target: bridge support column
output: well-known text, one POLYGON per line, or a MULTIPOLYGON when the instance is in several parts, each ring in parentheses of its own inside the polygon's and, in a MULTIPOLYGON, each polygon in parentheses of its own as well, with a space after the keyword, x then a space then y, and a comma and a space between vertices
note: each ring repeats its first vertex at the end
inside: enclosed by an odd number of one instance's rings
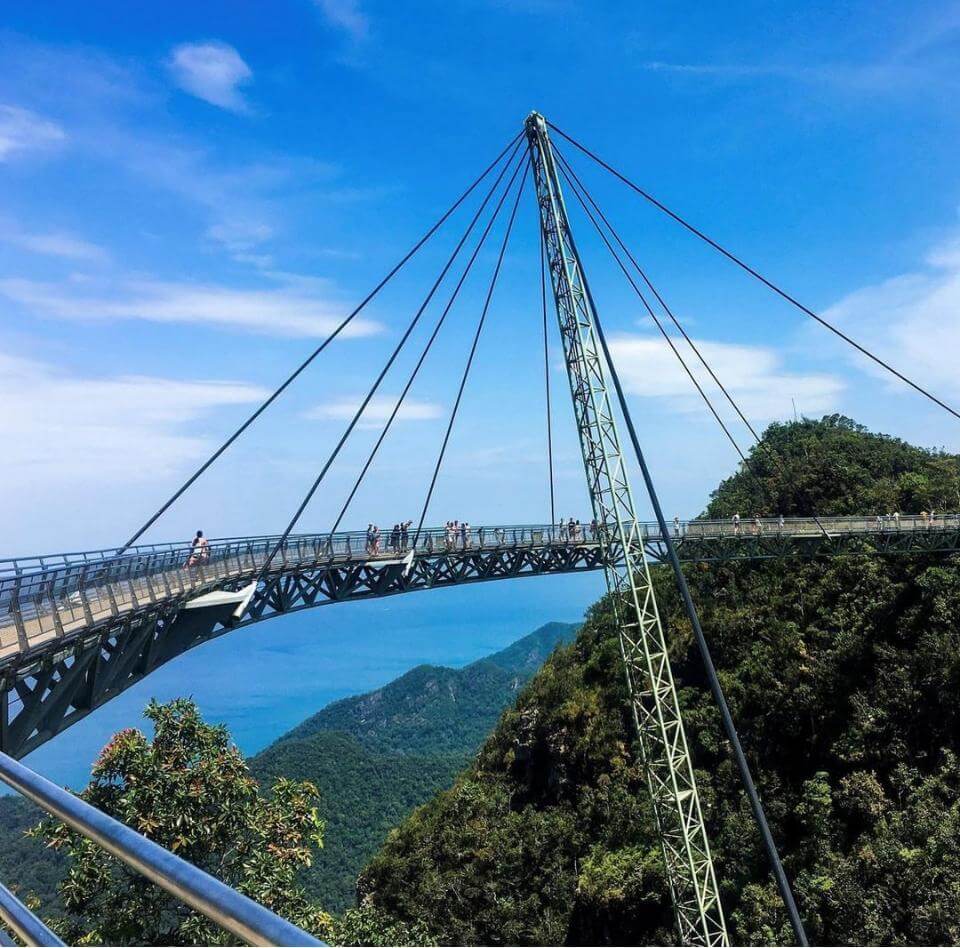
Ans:
POLYGON ((615 615, 635 726, 661 840, 680 939, 683 944, 725 945, 729 943, 706 831, 662 626, 605 377, 592 302, 569 225, 545 120, 535 112, 527 118, 526 131, 534 173, 541 225, 590 496, 606 563, 605 573, 615 615))

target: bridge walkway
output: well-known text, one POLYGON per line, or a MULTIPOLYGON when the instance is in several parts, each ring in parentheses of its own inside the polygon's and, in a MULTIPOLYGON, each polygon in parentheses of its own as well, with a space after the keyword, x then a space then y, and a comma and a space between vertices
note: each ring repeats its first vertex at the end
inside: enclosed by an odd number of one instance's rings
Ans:
MULTIPOLYGON (((217 604, 216 591, 233 593, 238 606, 243 603, 238 591, 257 577, 280 538, 269 536, 211 540, 203 560, 190 566, 190 544, 176 543, 137 546, 125 551, 101 550, 0 561, 0 668, 11 662, 149 609, 171 603, 189 608, 192 604, 217 604)), ((847 550, 824 541, 861 536, 893 544, 906 536, 915 550, 913 538, 922 537, 931 549, 954 549, 960 541, 960 515, 950 513, 931 522, 919 516, 892 518, 860 517, 745 520, 675 521, 673 533, 681 558, 689 561, 738 558, 764 558, 797 555, 836 554, 847 550)), ((291 574, 324 566, 408 569, 413 560, 488 555, 510 550, 557 547, 596 551, 600 545, 590 526, 583 524, 575 534, 562 525, 537 525, 472 527, 466 537, 438 527, 422 531, 415 548, 389 544, 390 536, 381 534, 380 548, 371 548, 364 532, 290 536, 281 546, 267 574, 291 574)), ((655 561, 660 557, 663 538, 655 523, 643 523, 641 531, 648 554, 655 561)))

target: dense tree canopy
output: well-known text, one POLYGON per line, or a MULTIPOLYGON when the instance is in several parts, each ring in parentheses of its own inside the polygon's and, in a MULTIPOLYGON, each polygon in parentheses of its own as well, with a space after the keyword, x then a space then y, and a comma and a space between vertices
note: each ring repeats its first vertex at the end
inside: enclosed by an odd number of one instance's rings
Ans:
MULTIPOLYGON (((332 919, 306 897, 294 879, 299 868, 309 865, 322 841, 323 824, 316 812, 317 794, 311 783, 278 779, 264 796, 224 728, 205 724, 191 700, 179 699, 163 706, 152 701, 145 713, 156 729, 152 741, 137 729, 126 729, 115 735, 94 764, 92 779, 82 796, 88 802, 300 926, 321 935, 328 934, 332 919)), ((47 821, 36 831, 69 857, 69 869, 59 888, 65 914, 55 922, 70 943, 156 945, 230 944, 232 937, 58 821, 47 821)))
MULTIPOLYGON (((960 940, 960 571, 951 558, 890 556, 690 566, 688 576, 717 665, 814 944, 952 944, 960 940)), ((502 719, 472 767, 396 830, 360 878, 360 895, 367 903, 427 929, 443 944, 658 944, 674 939, 659 849, 628 722, 616 635, 606 601, 594 607, 575 644, 554 654, 502 719)), ((765 436, 795 475, 778 481, 772 468, 765 476, 787 514, 845 513, 930 506, 957 509, 958 459, 868 433, 842 417, 772 427, 765 436)), ((790 943, 791 936, 670 576, 659 569, 655 575, 734 944, 790 943)), ((709 507, 712 517, 761 506, 752 478, 742 471, 720 486, 709 507)))
POLYGON ((785 516, 885 514, 897 511, 918 513, 922 510, 960 511, 960 458, 945 453, 928 451, 893 437, 871 433, 845 416, 833 415, 818 421, 807 419, 794 423, 774 423, 764 432, 761 444, 751 449, 747 464, 718 486, 704 515, 711 517, 728 517, 739 511, 742 515, 785 516))

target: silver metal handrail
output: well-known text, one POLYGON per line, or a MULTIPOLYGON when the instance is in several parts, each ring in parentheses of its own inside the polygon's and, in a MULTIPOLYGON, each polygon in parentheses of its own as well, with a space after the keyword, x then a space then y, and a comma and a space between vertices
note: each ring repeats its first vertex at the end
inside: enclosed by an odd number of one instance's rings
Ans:
MULTIPOLYGON (((63 946, 64 942, 53 932, 25 905, 0 882, 0 920, 27 946, 63 946)), ((0 928, 0 945, 15 945, 14 941, 4 938, 4 932, 0 928)))
MULTIPOLYGON (((171 541, 161 543, 136 545, 123 550, 111 548, 17 557, 0 558, 0 576, 21 576, 70 568, 94 567, 109 562, 145 560, 158 555, 188 556, 190 551, 190 541, 171 541)), ((956 528, 960 523, 960 512, 937 513, 935 520, 925 520, 918 514, 851 516, 785 518, 784 530, 793 533, 822 532, 820 525, 837 532, 878 532, 882 531, 956 528)), ((495 536, 502 533, 511 538, 537 531, 555 539, 568 539, 565 524, 513 524, 470 526, 472 545, 479 545, 482 534, 484 547, 496 546, 495 536)), ((284 545, 289 549, 298 545, 329 544, 338 552, 348 548, 355 552, 364 549, 366 531, 344 531, 335 533, 291 534, 284 545)), ((252 545, 261 549, 271 549, 280 538, 279 534, 218 538, 211 540, 208 547, 211 557, 216 551, 252 545)), ((682 534, 694 528, 697 535, 722 536, 735 534, 734 522, 731 518, 710 520, 696 518, 679 521, 682 534)), ((424 528, 419 535, 416 549, 425 550, 445 539, 446 529, 442 527, 424 528)), ((647 537, 654 538, 660 534, 657 524, 651 521, 639 524, 647 537)), ((774 532, 779 524, 778 518, 762 518, 760 522, 766 532, 774 532)), ((382 530, 380 534, 381 546, 386 554, 391 530, 382 530)), ((743 517, 740 524, 741 532, 748 532, 756 518, 743 517)), ((589 539, 589 519, 581 521, 582 539, 589 539)))
MULTIPOLYGON (((6 656, 23 655, 52 638, 64 640, 142 606, 159 603, 250 580, 264 565, 281 538, 260 536, 211 540, 201 557, 194 557, 187 542, 137 546, 121 554, 110 550, 20 558, 0 562, 0 653, 6 656)), ((364 531, 291 535, 282 543, 270 569, 276 571, 344 562, 400 560, 410 554, 431 556, 474 550, 580 545, 596 542, 599 538, 592 525, 585 520, 572 533, 568 524, 547 524, 469 527, 467 531, 432 528, 403 536, 388 529, 372 544, 364 531)), ((774 519, 676 520, 669 528, 675 539, 686 542, 774 536, 794 538, 842 535, 878 534, 960 529, 960 515, 948 512, 933 519, 914 515, 774 519)), ((660 544, 663 540, 656 523, 639 523, 639 535, 645 543, 660 544)))
MULTIPOLYGON (((324 943, 208 874, 26 767, 6 754, 0 753, 0 778, 16 791, 138 872, 249 945, 296 946, 316 946, 324 943)), ((35 942, 54 944, 61 942, 35 942)))

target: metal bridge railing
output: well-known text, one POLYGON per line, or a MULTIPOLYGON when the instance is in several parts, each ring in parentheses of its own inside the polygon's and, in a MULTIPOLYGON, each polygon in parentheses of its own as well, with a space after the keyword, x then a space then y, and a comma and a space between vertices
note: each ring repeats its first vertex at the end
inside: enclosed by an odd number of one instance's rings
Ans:
MULTIPOLYGON (((110 549, 0 560, 0 662, 56 639, 65 639, 147 605, 194 596, 211 589, 236 586, 253 578, 265 563, 280 538, 271 536, 213 539, 202 557, 193 557, 189 542, 138 545, 122 552, 110 549)), ((387 530, 372 544, 364 531, 292 535, 282 544, 271 566, 272 571, 358 561, 385 563, 411 554, 428 556, 495 549, 596 543, 596 530, 585 520, 578 529, 548 524, 469 527, 467 531, 432 528, 406 538, 387 530)), ((915 515, 893 516, 722 520, 675 520, 670 529, 675 538, 687 541, 706 541, 755 536, 793 537, 910 532, 960 528, 960 514, 951 513, 931 519, 915 515)), ((656 544, 663 539, 655 522, 638 524, 643 541, 656 544)))
MULTIPOLYGON (((26 945, 59 946, 65 944, 41 920, 8 889, 0 882, 0 924, 5 925, 13 935, 26 945)), ((0 926, 0 946, 14 946, 18 944, 0 926)))
MULTIPOLYGON (((101 550, 0 560, 0 659, 88 628, 143 606, 178 598, 252 578, 266 562, 280 538, 268 536, 211 540, 202 556, 194 556, 189 543, 167 543, 135 546, 124 552, 101 550)), ((433 527, 405 540, 387 531, 372 544, 364 531, 294 535, 285 540, 271 564, 271 571, 349 561, 387 561, 407 556, 413 547, 418 555, 508 547, 537 547, 554 543, 582 542, 585 528, 571 534, 570 529, 546 524, 471 528, 465 532, 433 527)))
MULTIPOLYGON (((144 876, 246 943, 251 945, 314 946, 325 944, 311 935, 72 794, 39 775, 7 755, 0 752, 0 778, 16 791, 144 876)), ((0 919, 27 945, 59 945, 63 944, 35 915, 4 887, 0 885, 0 919)))

